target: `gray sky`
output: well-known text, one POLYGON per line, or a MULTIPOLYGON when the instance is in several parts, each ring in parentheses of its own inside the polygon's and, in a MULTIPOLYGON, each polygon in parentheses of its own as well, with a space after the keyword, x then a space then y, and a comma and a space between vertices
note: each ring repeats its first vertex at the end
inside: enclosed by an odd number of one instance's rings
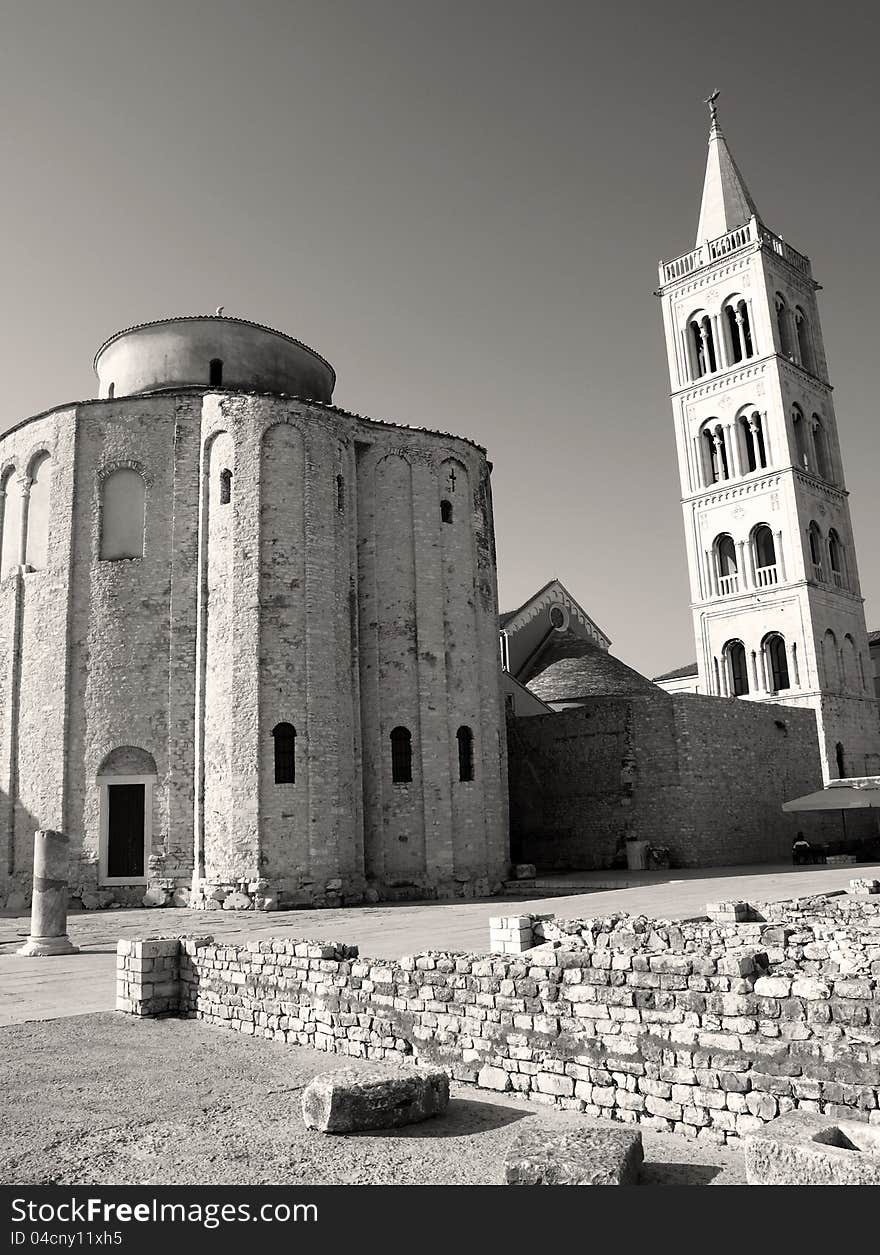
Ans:
POLYGON ((614 641, 613 651, 650 676, 695 657, 657 281, 657 264, 694 246, 709 124, 703 98, 719 86, 721 123, 765 222, 813 259, 847 474, 869 628, 880 624, 875 384, 878 224, 876 57, 878 21, 865 3, 691 3, 485 0, 0 0, 0 119, 3 399, 0 428, 60 402, 95 395, 92 355, 109 333, 134 322, 215 308, 280 327, 318 349, 338 370, 337 403, 361 413, 465 434, 485 445, 493 462, 501 608, 511 608, 556 574, 614 641))

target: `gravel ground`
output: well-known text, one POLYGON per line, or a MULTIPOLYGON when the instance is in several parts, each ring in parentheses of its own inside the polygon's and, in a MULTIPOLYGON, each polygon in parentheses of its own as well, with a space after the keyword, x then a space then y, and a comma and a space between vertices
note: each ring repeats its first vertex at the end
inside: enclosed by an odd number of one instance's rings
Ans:
MULTIPOLYGON (((446 1115, 390 1134, 333 1136, 304 1129, 300 1112, 301 1090, 315 1074, 359 1062, 250 1037, 185 1020, 137 1020, 111 1012, 0 1028, 0 1070, 3 1076, 3 1122, 0 1131, 0 1184, 286 1184, 502 1184, 504 1154, 520 1120, 534 1118, 583 1123, 585 1118, 572 1113, 552 1114, 524 1099, 455 1085, 446 1115)), ((715 1185, 745 1184, 742 1152, 644 1130, 645 1164, 642 1184, 715 1185)))

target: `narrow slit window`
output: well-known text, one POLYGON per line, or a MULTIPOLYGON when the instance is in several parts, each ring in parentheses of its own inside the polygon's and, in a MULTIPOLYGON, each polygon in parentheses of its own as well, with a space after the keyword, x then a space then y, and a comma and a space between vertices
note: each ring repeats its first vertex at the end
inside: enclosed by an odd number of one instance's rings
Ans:
POLYGON ((295 783, 295 764, 296 730, 290 723, 279 723, 272 731, 274 746, 274 779, 276 784, 295 783))
POLYGON ((338 512, 343 513, 345 509, 345 481, 343 475, 339 474, 336 477, 336 503, 338 512))
POLYGON ((412 781, 412 740, 410 731, 401 725, 393 729, 390 735, 391 749, 392 783, 408 783, 412 781))
POLYGON ((473 733, 470 727, 464 725, 458 728, 457 734, 459 769, 459 780, 465 782, 474 781, 473 733))
POLYGON ((220 505, 230 504, 231 500, 233 473, 230 469, 226 468, 220 472, 220 505))
POLYGON ((441 521, 450 525, 453 521, 453 507, 451 501, 444 499, 441 502, 441 521))
POLYGON ((209 366, 209 382, 211 386, 218 387, 222 386, 223 378, 223 363, 222 359, 211 359, 209 366))

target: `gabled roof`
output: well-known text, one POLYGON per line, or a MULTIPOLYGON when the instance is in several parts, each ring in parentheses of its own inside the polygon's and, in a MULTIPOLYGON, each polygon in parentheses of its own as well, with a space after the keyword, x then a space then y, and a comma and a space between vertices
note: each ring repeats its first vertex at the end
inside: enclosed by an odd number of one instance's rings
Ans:
POLYGON ((693 663, 685 665, 654 677, 653 682, 684 678, 698 674, 698 665, 695 660, 693 663))
POLYGON ((872 645, 880 643, 880 629, 876 630, 870 630, 868 633, 868 639, 869 645, 872 645))
POLYGON ((545 702, 551 702, 593 697, 643 694, 656 691, 651 681, 593 642, 566 631, 552 636, 542 648, 533 666, 533 673, 526 687, 545 702))
POLYGON ((589 633, 603 649, 608 649, 612 641, 587 614, 559 579, 553 578, 517 608, 499 615, 499 628, 509 632, 515 631, 554 601, 558 601, 579 618, 589 633))
POLYGON ((706 240, 716 239, 745 224, 753 217, 758 217, 757 209, 721 131, 713 104, 707 161, 696 244, 697 248, 706 240))

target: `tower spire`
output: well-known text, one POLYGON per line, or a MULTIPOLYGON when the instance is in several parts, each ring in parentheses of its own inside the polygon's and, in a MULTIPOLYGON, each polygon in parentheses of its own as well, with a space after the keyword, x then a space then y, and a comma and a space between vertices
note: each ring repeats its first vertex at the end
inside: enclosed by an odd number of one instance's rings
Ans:
POLYGON ((743 178, 730 151, 718 121, 717 100, 720 93, 717 89, 704 101, 709 108, 711 121, 708 145, 708 152, 696 246, 708 239, 717 238, 748 222, 752 216, 757 216, 757 210, 743 178))

